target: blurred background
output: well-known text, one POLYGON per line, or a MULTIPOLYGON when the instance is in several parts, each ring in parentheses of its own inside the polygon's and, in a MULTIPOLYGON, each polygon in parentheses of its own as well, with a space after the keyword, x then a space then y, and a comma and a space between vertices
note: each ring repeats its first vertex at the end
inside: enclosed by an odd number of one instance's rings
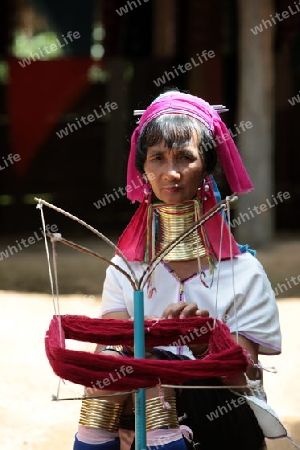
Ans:
MULTIPOLYGON (((300 444, 299 391, 295 383, 300 378, 298 325, 300 288, 300 229, 300 156, 298 139, 300 116, 300 3, 289 0, 0 0, 0 303, 2 307, 0 334, 2 344, 0 362, 3 393, 0 408, 0 448, 5 449, 71 449, 80 406, 79 402, 51 402, 51 394, 55 392, 56 380, 48 364, 43 347, 44 334, 53 313, 47 264, 41 230, 41 219, 33 197, 40 197, 80 217, 115 241, 137 207, 122 194, 126 185, 126 169, 130 137, 136 123, 132 110, 143 109, 167 87, 174 87, 202 97, 213 104, 225 104, 230 110, 221 117, 232 132, 255 188, 253 192, 243 196, 232 207, 232 218, 241 221, 233 230, 239 242, 256 249, 278 297, 283 331, 283 356, 274 357, 274 365, 279 368, 278 378, 266 373, 266 384, 271 404, 287 425, 290 433, 300 444), (242 130, 247 121, 252 126, 242 130), (189 68, 181 72, 179 65, 189 68)), ((64 295, 62 312, 97 316, 100 309, 102 287, 106 266, 95 259, 58 244, 59 294, 76 294, 76 298, 64 295)), ((54 211, 44 207, 46 222, 62 235, 109 257, 114 251, 81 226, 54 211)), ((288 442, 267 443, 270 449, 294 448, 288 442)), ((221 193, 227 194, 228 186, 221 184, 221 193)))
MULTIPOLYGON (((40 197, 78 216, 114 239, 125 226, 137 205, 129 203, 124 193, 130 136, 135 126, 134 109, 144 109, 161 91, 173 86, 202 97, 213 104, 225 104, 230 111, 221 115, 233 135, 255 187, 254 191, 241 197, 233 207, 232 218, 247 213, 234 230, 239 241, 259 249, 275 243, 280 239, 296 239, 299 234, 300 198, 298 127, 300 116, 300 51, 300 14, 295 5, 286 0, 255 0, 248 2, 241 0, 134 0, 64 0, 57 2, 46 0, 2 0, 0 18, 0 245, 2 275, 0 279, 3 288, 16 288, 48 292, 33 274, 27 263, 43 244, 36 237, 34 245, 28 245, 27 240, 34 232, 39 233, 41 224, 34 197, 40 197), (269 206, 259 215, 254 209, 267 202, 269 206), (22 276, 15 268, 18 260, 25 272, 22 276), (189 70, 180 71, 178 67, 188 63, 189 70), (284 199, 276 197, 279 192, 287 194, 284 199), (242 123, 251 123, 251 128, 242 128, 242 123), (284 20, 281 14, 287 10, 284 20)), ((66 238, 86 236, 84 229, 52 210, 46 210, 46 222, 56 225, 66 238)))

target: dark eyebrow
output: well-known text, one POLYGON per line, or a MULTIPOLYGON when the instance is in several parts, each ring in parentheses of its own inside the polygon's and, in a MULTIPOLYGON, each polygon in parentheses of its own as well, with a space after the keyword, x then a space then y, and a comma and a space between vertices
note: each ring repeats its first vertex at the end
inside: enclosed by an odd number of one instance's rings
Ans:
POLYGON ((186 154, 193 155, 193 153, 189 148, 183 147, 179 147, 181 148, 176 148, 176 149, 178 153, 182 153, 186 154))
POLYGON ((163 154, 172 150, 175 150, 176 153, 184 154, 189 155, 193 155, 193 152, 187 147, 174 147, 162 149, 156 148, 155 147, 149 151, 149 148, 147 154, 152 156, 158 154, 163 154))
POLYGON ((154 148, 150 150, 148 148, 147 153, 148 155, 152 155, 161 154, 166 152, 170 149, 166 149, 162 150, 158 148, 155 148, 154 146, 154 148))

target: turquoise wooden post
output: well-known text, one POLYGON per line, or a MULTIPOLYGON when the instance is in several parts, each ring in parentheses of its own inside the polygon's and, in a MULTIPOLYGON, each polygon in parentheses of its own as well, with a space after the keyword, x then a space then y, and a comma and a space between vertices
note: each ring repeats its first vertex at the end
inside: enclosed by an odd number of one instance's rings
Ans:
MULTIPOLYGON (((134 354, 135 358, 145 358, 145 345, 144 322, 144 296, 143 291, 134 291, 134 354)), ((146 428, 145 395, 145 389, 140 389, 135 395, 135 450, 146 450, 146 428)))

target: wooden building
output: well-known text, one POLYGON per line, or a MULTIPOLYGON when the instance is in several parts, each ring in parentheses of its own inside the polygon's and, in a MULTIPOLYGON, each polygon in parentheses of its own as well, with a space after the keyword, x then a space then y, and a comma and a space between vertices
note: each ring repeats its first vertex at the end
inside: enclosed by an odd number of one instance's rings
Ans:
MULTIPOLYGON (((135 124, 133 109, 142 109, 167 86, 174 86, 200 96, 212 103, 223 103, 231 109, 222 117, 235 136, 241 153, 255 186, 254 192, 241 197, 233 214, 253 213, 253 220, 247 220, 236 230, 239 240, 258 247, 274 239, 275 233, 299 232, 300 209, 300 157, 297 126, 300 116, 300 101, 297 97, 300 86, 300 12, 286 0, 220 0, 114 0, 60 1, 57 6, 49 0, 17 0, 12 7, 10 0, 2 0, 0 19, 0 184, 0 232, 4 234, 36 229, 40 226, 33 200, 33 196, 41 196, 79 216, 100 229, 124 227, 135 208, 122 193, 126 183, 126 165, 130 136, 135 124), (254 209, 277 197, 278 192, 289 192, 289 197, 258 215, 254 209), (241 132, 241 121, 251 122, 252 128, 241 132), (20 160, 11 163, 8 154, 20 154, 20 160), (95 117, 81 121, 89 116, 95 117)), ((60 224, 62 219, 49 212, 49 222, 60 224)), ((75 232, 71 223, 68 230, 75 232)))

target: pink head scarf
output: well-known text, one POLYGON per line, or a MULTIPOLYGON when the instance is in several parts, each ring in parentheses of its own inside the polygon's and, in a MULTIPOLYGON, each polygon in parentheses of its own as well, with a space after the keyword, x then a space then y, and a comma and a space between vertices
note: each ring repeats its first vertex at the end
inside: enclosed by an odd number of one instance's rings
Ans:
POLYGON ((165 114, 185 114, 195 118, 204 124, 211 133, 215 141, 218 154, 225 175, 232 192, 241 193, 247 192, 253 189, 252 184, 243 164, 237 148, 226 126, 222 121, 219 115, 209 103, 195 96, 178 92, 164 93, 156 99, 145 111, 131 137, 131 145, 127 170, 127 184, 135 186, 139 184, 139 186, 127 193, 127 197, 133 202, 137 201, 141 202, 144 197, 144 186, 140 184, 141 175, 135 166, 136 150, 138 141, 145 126, 154 119, 165 114))
MULTIPOLYGON (((247 192, 253 189, 249 176, 244 166, 236 146, 227 127, 222 121, 216 110, 207 102, 193 95, 173 91, 161 95, 146 109, 131 137, 131 145, 127 170, 127 184, 135 189, 127 190, 127 197, 133 202, 141 202, 140 206, 121 236, 118 243, 118 247, 130 261, 143 261, 146 242, 146 221, 148 205, 145 201, 145 189, 146 183, 135 166, 136 152, 139 139, 146 125, 159 116, 166 114, 185 114, 199 120, 209 131, 214 139, 218 155, 225 175, 232 192, 239 194, 247 192)), ((220 245, 220 231, 223 219, 222 214, 217 213, 207 223, 205 227, 210 243, 215 255, 219 255, 220 245)), ((230 247, 234 255, 241 253, 226 224, 229 233, 224 233, 221 252, 221 259, 230 258, 230 247)), ((205 194, 205 202, 203 202, 203 212, 205 213, 217 203, 213 190, 212 181, 207 181, 211 188, 205 194)))

